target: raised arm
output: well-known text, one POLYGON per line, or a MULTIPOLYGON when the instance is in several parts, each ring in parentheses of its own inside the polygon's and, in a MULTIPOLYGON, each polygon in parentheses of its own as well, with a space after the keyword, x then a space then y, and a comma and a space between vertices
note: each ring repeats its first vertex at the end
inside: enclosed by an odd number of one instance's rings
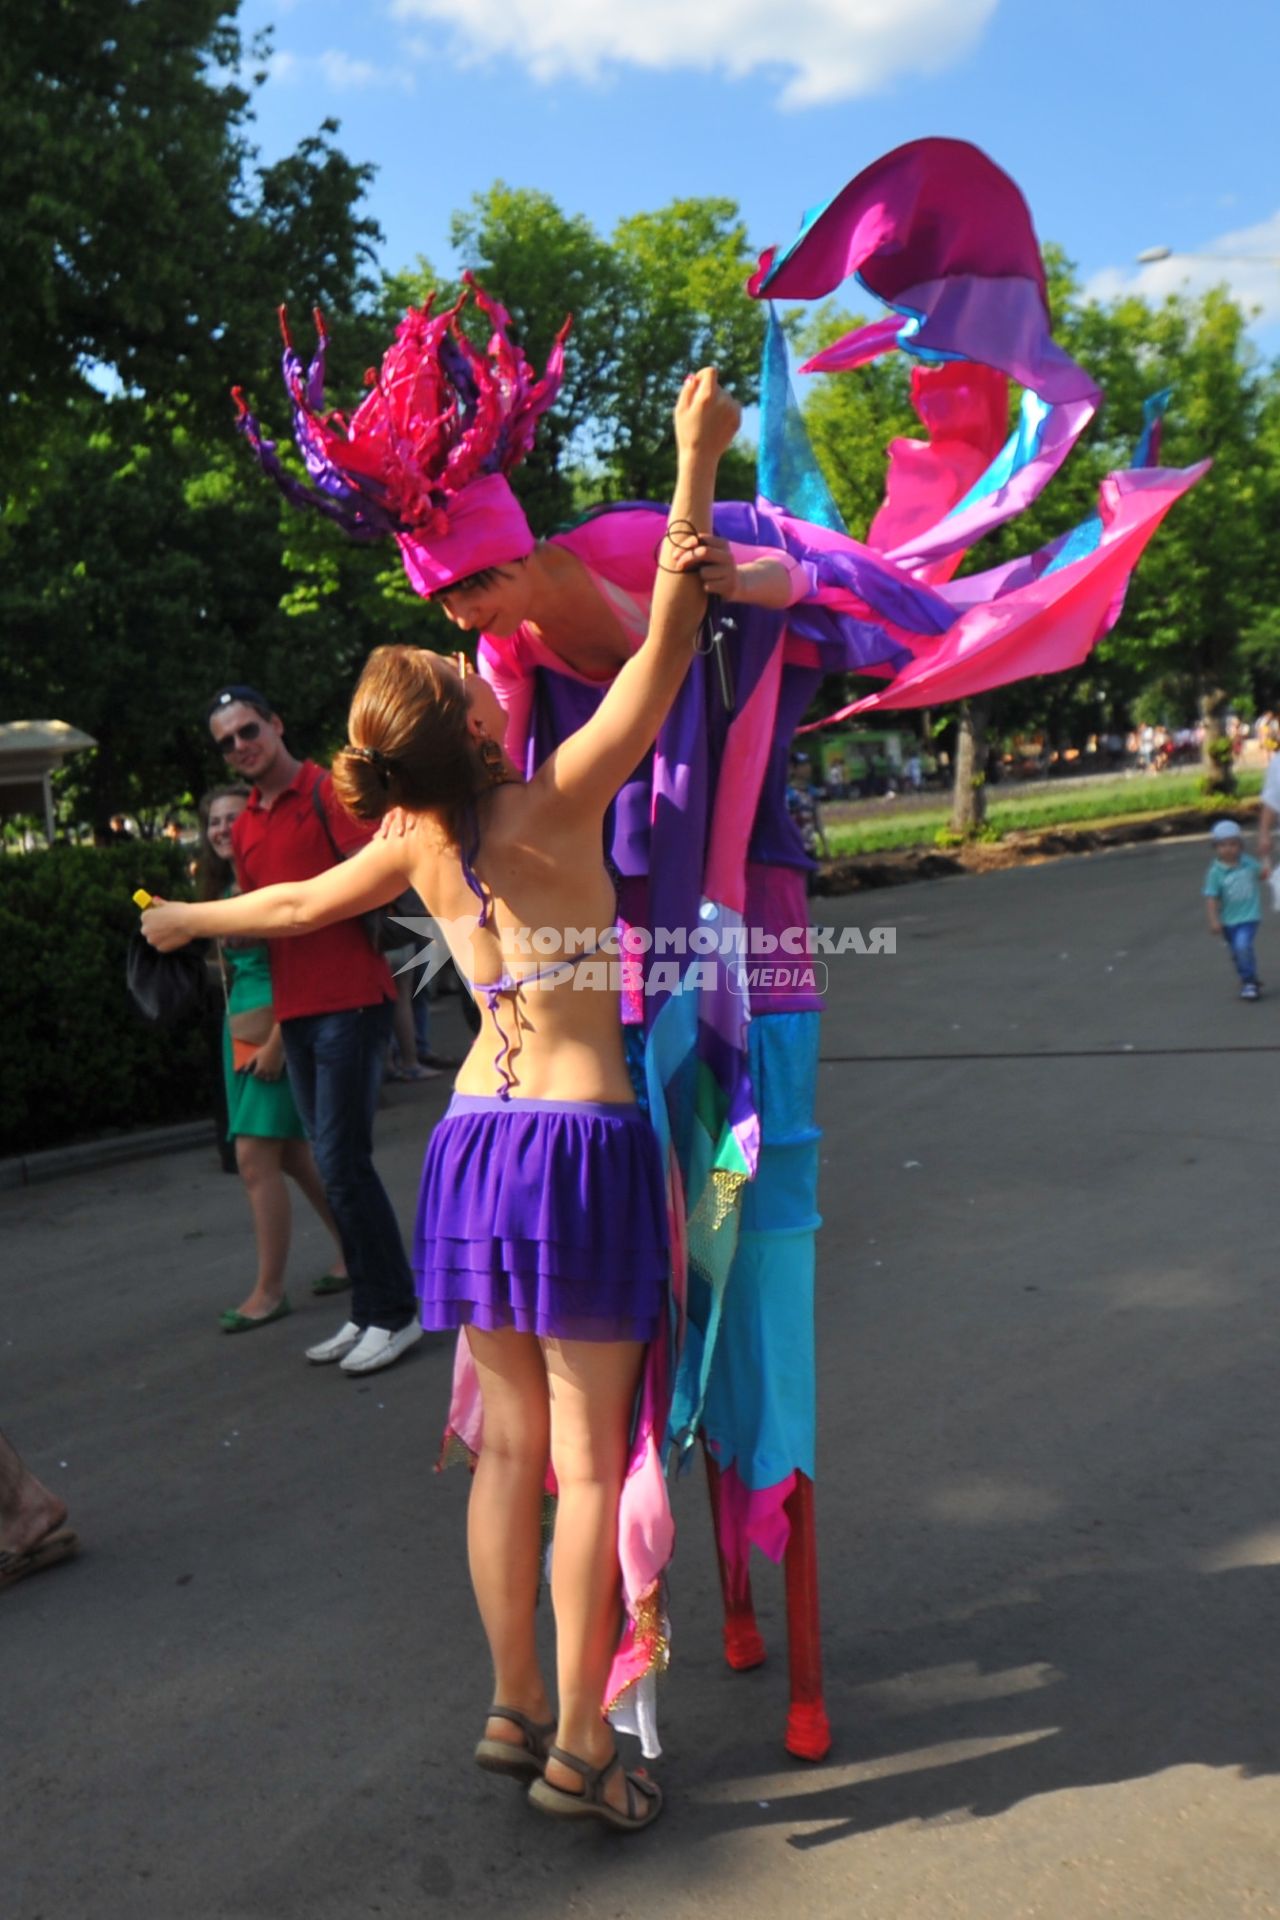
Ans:
POLYGON ((225 900, 192 903, 162 902, 142 913, 142 932, 149 943, 163 952, 179 948, 193 939, 238 936, 279 938, 309 933, 391 902, 409 883, 414 843, 409 839, 376 839, 358 854, 308 880, 276 884, 225 900))
POLYGON ((741 412, 734 398, 720 389, 715 370, 704 370, 686 380, 674 412, 678 460, 677 482, 662 542, 647 635, 638 652, 621 668, 593 717, 550 756, 535 778, 548 794, 582 809, 604 810, 651 745, 691 664, 694 642, 707 598, 698 570, 710 555, 701 543, 685 547, 671 532, 683 525, 709 536, 718 463, 737 431, 741 412))

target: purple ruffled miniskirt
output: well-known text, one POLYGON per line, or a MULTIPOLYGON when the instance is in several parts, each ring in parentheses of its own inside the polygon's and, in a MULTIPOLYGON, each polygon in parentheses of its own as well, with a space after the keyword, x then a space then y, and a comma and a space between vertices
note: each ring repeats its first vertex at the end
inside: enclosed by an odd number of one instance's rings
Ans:
POLYGON ((469 1325, 488 1330, 508 1328, 551 1338, 606 1341, 652 1339, 666 1308, 668 1249, 664 1183, 657 1140, 647 1119, 635 1105, 516 1099, 455 1094, 426 1151, 415 1232, 414 1265, 424 1327, 434 1331, 469 1325))

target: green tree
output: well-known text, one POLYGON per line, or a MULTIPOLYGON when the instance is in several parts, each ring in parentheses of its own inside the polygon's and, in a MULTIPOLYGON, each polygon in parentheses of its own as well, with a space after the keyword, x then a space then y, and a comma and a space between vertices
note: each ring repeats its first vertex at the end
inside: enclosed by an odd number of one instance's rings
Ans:
MULTIPOLYGON (((533 524, 541 529, 560 523, 600 499, 665 498, 674 477, 670 416, 680 382, 697 365, 716 364, 725 382, 748 404, 755 397, 764 315, 743 289, 753 258, 736 205, 725 199, 686 200, 623 220, 607 241, 581 215, 566 215, 550 195, 497 182, 454 217, 450 236, 464 263, 510 312, 525 350, 539 370, 565 314, 572 313, 561 396, 541 427, 536 451, 513 480, 533 524)), ((387 282, 388 303, 394 313, 436 284, 429 262, 387 282)), ((740 453, 725 468, 724 492, 754 491, 754 463, 740 453)))
MULTIPOLYGON (((358 548, 287 509, 229 433, 215 447, 155 420, 141 407, 118 401, 101 405, 102 422, 84 441, 69 429, 46 453, 35 487, 10 512, 0 553, 0 700, 6 713, 69 718, 100 741, 98 751, 70 762, 61 789, 76 813, 101 827, 118 808, 142 813, 197 794, 217 775, 201 713, 212 690, 226 681, 251 680, 279 703, 298 746, 323 754, 339 739, 351 684, 370 646, 396 632, 391 614, 403 577, 395 551, 358 548)), ((420 606, 403 583, 405 616, 416 620, 420 606)))
POLYGON ((376 226, 353 211, 372 172, 347 160, 334 145, 332 121, 274 166, 261 166, 248 138, 251 92, 242 77, 248 56, 235 22, 237 0, 51 0, 51 4, 13 12, 0 43, 0 273, 10 296, 0 309, 0 350, 11 400, 9 433, 30 442, 44 412, 83 395, 89 378, 113 391, 178 398, 209 413, 224 408, 227 386, 255 375, 264 360, 255 340, 270 341, 272 309, 280 299, 347 306, 357 286, 368 292, 376 226))
MULTIPOLYGON (((1206 779, 1217 785, 1230 765, 1219 744, 1229 701, 1280 697, 1280 557, 1272 530, 1280 521, 1280 386, 1275 369, 1262 371, 1247 341, 1245 316, 1220 292, 1199 301, 1173 298, 1155 312, 1139 301, 1084 302, 1071 262, 1052 245, 1044 257, 1056 337, 1099 380, 1106 404, 1064 466, 1032 508, 979 544, 963 565, 968 573, 1034 550, 1093 513, 1103 476, 1130 463, 1146 397, 1166 385, 1174 389, 1161 456, 1166 465, 1183 465, 1212 454, 1214 470, 1172 513, 1139 565, 1118 625, 1074 672, 1016 684, 985 697, 978 717, 993 738, 1012 729, 1043 730, 1055 744, 1081 743, 1089 733, 1126 725, 1139 704, 1176 723, 1200 714, 1208 725, 1206 779)), ((888 442, 898 434, 920 435, 909 405, 908 369, 896 356, 816 384, 804 410, 815 447, 853 533, 864 532, 881 500, 888 442)), ((800 335, 807 351, 852 325, 847 315, 823 309, 800 335)), ((976 825, 973 780, 957 767, 956 818, 976 825)), ((958 748, 980 759, 961 712, 958 748)))
POLYGON ((1139 569, 1122 622, 1103 659, 1119 659, 1144 681, 1185 687, 1205 728, 1204 780, 1209 790, 1230 790, 1233 784, 1224 724, 1227 707, 1249 687, 1251 658, 1275 631, 1277 563, 1274 533, 1277 496, 1275 448, 1264 431, 1274 399, 1275 383, 1261 373, 1239 308, 1220 290, 1194 302, 1172 299, 1157 311, 1118 315, 1146 341, 1158 384, 1174 385, 1176 396, 1163 456, 1170 465, 1211 456, 1213 469, 1178 506, 1139 569))
POLYGON ((1098 379, 1106 398, 1103 410, 1066 466, 1028 514, 987 543, 999 559, 1033 547, 1092 511, 1098 485, 1108 471, 1128 464, 1141 429, 1143 400, 1162 386, 1173 389, 1160 459, 1175 467, 1211 455, 1213 470, 1173 510, 1140 562, 1118 624, 1076 672, 1002 690, 997 699, 1001 724, 1043 725, 1054 739, 1081 738, 1101 726, 1124 726, 1132 715, 1181 724, 1198 717, 1206 722, 1205 780, 1212 789, 1230 782, 1222 722, 1229 704, 1275 687, 1277 556, 1271 533, 1280 507, 1276 373, 1263 371, 1247 339, 1247 317, 1220 291, 1197 301, 1174 297, 1155 311, 1133 298, 1107 303, 1083 303, 1069 266, 1059 253, 1050 259, 1059 339, 1098 379))
POLYGON ((242 382, 268 419, 286 413, 277 373, 276 302, 350 317, 336 332, 337 378, 354 386, 374 344, 372 249, 378 229, 358 208, 370 172, 342 155, 329 121, 282 160, 263 167, 246 137, 251 118, 234 5, 96 0, 31 11, 0 47, 6 104, 0 262, 32 298, 5 302, 1 324, 11 385, 0 553, 0 710, 71 720, 97 737, 99 751, 74 763, 63 784, 101 826, 114 808, 158 806, 200 788, 212 772, 200 717, 202 700, 224 678, 261 678, 311 733, 335 734, 351 663, 386 625, 381 606, 388 555, 313 549, 235 439, 228 387, 242 382))
POLYGON ((233 76, 241 46, 227 7, 214 0, 156 0, 144 7, 110 0, 55 0, 50 5, 13 11, 0 44, 0 96, 5 101, 0 163, 0 267, 10 295, 0 315, 0 346, 11 398, 48 404, 78 392, 86 369, 97 364, 130 388, 168 384, 173 363, 202 357, 214 329, 199 326, 190 308, 193 285, 211 276, 220 281, 236 214, 233 202, 244 157, 238 134, 249 96, 233 76))
MULTIPOLYGON (((573 517, 593 489, 584 478, 595 465, 599 396, 612 390, 620 327, 621 296, 616 258, 583 215, 567 215, 548 194, 496 182, 452 217, 450 242, 482 286, 508 310, 525 353, 540 374, 566 315, 574 316, 565 351, 565 378, 557 403, 541 421, 534 451, 512 481, 533 525, 544 532, 573 517)), ((413 274, 395 276, 386 286, 397 314, 410 299, 420 301, 435 282, 429 263, 420 260, 413 274)), ((466 322, 478 340, 484 336, 482 317, 469 308, 466 322)), ((455 297, 456 287, 444 285, 437 302, 455 297)))
MULTIPOLYGON (((746 404, 756 399, 765 320, 763 307, 745 293, 745 282, 756 260, 736 204, 727 198, 681 199, 655 213, 635 215, 618 223, 613 239, 624 295, 614 381, 607 402, 607 464, 612 497, 666 499, 675 476, 670 412, 683 377, 700 366, 715 365, 723 382, 746 404)), ((732 461, 722 468, 722 494, 733 498, 750 474, 732 461)))

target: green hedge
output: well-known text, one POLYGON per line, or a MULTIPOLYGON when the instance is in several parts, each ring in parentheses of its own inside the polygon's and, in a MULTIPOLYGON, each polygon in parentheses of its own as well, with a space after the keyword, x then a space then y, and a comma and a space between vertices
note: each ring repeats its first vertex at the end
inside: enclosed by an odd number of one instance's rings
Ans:
POLYGON ((187 850, 158 841, 114 848, 58 847, 45 852, 0 856, 0 1156, 26 1152, 113 1132, 196 1118, 213 1112, 213 1060, 207 1035, 199 1021, 164 1030, 150 1029, 136 1013, 124 986, 127 941, 139 920, 130 896, 138 886, 176 898, 186 892, 187 850))

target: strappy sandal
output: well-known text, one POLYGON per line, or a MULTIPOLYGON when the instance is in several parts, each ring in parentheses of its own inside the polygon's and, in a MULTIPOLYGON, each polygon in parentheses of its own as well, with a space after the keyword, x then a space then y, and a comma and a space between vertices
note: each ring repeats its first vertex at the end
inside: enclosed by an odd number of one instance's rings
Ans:
POLYGON ((70 1527, 60 1526, 50 1530, 24 1550, 0 1550, 0 1590, 12 1585, 32 1574, 60 1563, 74 1556, 78 1550, 78 1536, 70 1527))
POLYGON ((508 1721, 520 1731, 522 1738, 520 1744, 486 1737, 477 1744, 474 1756, 477 1765, 487 1771, 526 1781, 534 1781, 540 1778, 556 1722, 538 1723, 519 1710, 499 1705, 490 1706, 487 1718, 497 1718, 508 1721))
POLYGON ((661 1811, 663 1800, 661 1789, 648 1776, 638 1772, 623 1773, 627 1802, 625 1812, 606 1801, 604 1789, 612 1774, 621 1768, 621 1758, 616 1750, 603 1767, 595 1768, 573 1754, 553 1745, 548 1750, 546 1758, 553 1759, 579 1775, 583 1783, 582 1790, 576 1792, 555 1786, 544 1777, 535 1780, 528 1793, 529 1802, 548 1815, 565 1818, 595 1818, 620 1831, 638 1831, 652 1823, 661 1811))

